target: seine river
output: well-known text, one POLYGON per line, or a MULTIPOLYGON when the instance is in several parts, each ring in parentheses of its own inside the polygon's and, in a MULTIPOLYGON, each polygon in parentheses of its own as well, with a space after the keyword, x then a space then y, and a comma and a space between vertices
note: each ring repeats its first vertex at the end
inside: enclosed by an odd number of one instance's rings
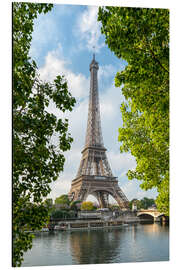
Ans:
POLYGON ((24 256, 24 261, 22 266, 37 266, 64 265, 87 264, 110 263, 133 262, 164 261, 169 260, 169 227, 156 223, 154 224, 142 224, 130 225, 119 228, 107 229, 99 229, 88 231, 54 232, 45 232, 37 234, 33 241, 33 247, 24 256))

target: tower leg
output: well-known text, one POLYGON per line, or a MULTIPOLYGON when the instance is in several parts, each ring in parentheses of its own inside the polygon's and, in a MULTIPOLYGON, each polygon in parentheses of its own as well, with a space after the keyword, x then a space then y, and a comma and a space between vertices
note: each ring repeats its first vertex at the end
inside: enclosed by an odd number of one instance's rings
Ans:
POLYGON ((127 200, 123 197, 122 199, 121 196, 117 193, 119 192, 115 192, 113 195, 114 198, 117 202, 120 208, 120 209, 124 209, 124 208, 128 210, 129 208, 129 204, 128 200, 127 200))
POLYGON ((103 192, 99 191, 97 192, 96 193, 96 197, 99 203, 101 209, 102 208, 108 208, 109 203, 108 202, 108 193, 103 192))

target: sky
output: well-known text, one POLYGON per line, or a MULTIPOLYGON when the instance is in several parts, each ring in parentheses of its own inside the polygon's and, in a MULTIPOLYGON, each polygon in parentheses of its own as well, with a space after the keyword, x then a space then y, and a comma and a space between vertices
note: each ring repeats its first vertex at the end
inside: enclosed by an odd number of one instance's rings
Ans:
MULTIPOLYGON (((98 7, 94 6, 80 5, 68 5, 56 4, 49 13, 39 15, 34 22, 34 29, 30 51, 30 55, 36 62, 38 66, 40 75, 43 80, 51 81, 58 75, 65 75, 68 82, 69 90, 76 99, 76 105, 71 113, 66 113, 64 117, 69 118, 69 130, 74 140, 71 147, 71 150, 65 153, 66 160, 64 170, 59 176, 58 180, 51 184, 51 192, 48 197, 54 199, 62 194, 67 194, 71 186, 71 181, 75 178, 81 159, 81 152, 84 146, 86 130, 88 110, 88 102, 90 79, 89 65, 95 51, 95 57, 99 64, 98 79, 100 105, 101 121, 104 144, 107 149, 107 156, 114 176, 118 177, 119 185, 129 200, 135 198, 142 199, 143 197, 156 198, 157 194, 156 188, 145 192, 139 187, 140 181, 134 180, 128 180, 126 174, 129 169, 134 169, 136 166, 135 158, 128 153, 120 153, 120 142, 118 142, 118 129, 122 124, 122 118, 120 110, 121 103, 125 100, 122 94, 121 89, 114 86, 114 78, 117 72, 124 69, 127 64, 124 60, 118 58, 110 50, 105 43, 105 38, 100 32, 101 24, 97 20, 98 7)), ((62 117, 62 113, 51 105, 50 110, 58 116, 56 117, 62 117)), ((92 196, 88 196, 87 200, 96 200, 92 196)))

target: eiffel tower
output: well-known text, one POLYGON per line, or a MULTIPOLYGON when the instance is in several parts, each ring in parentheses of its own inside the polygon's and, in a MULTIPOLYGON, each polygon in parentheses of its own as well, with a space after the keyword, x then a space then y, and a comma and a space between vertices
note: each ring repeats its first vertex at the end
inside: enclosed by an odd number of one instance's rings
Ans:
POLYGON ((99 100, 98 91, 98 83, 97 74, 99 67, 98 63, 95 59, 95 54, 93 54, 93 59, 90 65, 90 71, 91 75, 90 82, 89 105, 87 126, 85 144, 84 148, 82 151, 82 156, 79 168, 76 177, 72 182, 70 191, 68 195, 73 201, 78 200, 85 201, 88 195, 93 195, 98 201, 101 208, 107 208, 109 204, 109 195, 111 195, 117 202, 121 209, 128 209, 129 202, 125 195, 118 185, 117 177, 114 177, 111 170, 106 154, 106 149, 103 142, 101 127, 100 114, 99 100))

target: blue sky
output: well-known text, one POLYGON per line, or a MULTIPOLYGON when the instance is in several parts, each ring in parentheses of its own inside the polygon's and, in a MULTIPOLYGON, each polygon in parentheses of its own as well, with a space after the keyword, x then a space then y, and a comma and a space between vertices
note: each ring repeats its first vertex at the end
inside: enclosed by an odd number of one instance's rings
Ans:
MULTIPOLYGON (((51 185, 52 191, 49 197, 54 199, 62 194, 68 193, 70 189, 71 181, 75 178, 79 165, 81 157, 81 152, 84 146, 85 134, 86 129, 88 108, 89 82, 90 77, 89 68, 94 50, 96 54, 96 59, 99 63, 98 81, 99 85, 101 118, 101 121, 104 143, 107 150, 108 159, 114 175, 118 177, 119 185, 129 199, 137 198, 141 199, 145 196, 155 198, 157 194, 156 190, 145 191, 141 190, 139 186, 140 182, 135 180, 131 181, 128 180, 126 174, 128 170, 135 168, 136 164, 134 159, 130 154, 126 153, 121 154, 119 150, 120 144, 118 141, 118 129, 122 124, 122 119, 120 111, 120 105, 124 99, 120 88, 115 88, 114 83, 114 79, 116 72, 123 69, 127 63, 123 60, 118 59, 107 47, 104 36, 100 33, 100 23, 97 22, 97 14, 98 8, 94 6, 66 5, 59 4, 54 6, 53 10, 45 15, 41 14, 34 22, 34 29, 30 55, 36 62, 42 79, 50 81, 58 75, 64 74, 68 81, 69 89, 77 101, 74 111, 65 115, 69 118, 70 131, 74 140, 71 150, 65 153, 66 161, 63 174, 61 173, 58 180, 51 185)), ((51 105, 50 110, 55 113, 58 117, 65 117, 51 105)), ((92 200, 92 197, 87 198, 92 200)))

